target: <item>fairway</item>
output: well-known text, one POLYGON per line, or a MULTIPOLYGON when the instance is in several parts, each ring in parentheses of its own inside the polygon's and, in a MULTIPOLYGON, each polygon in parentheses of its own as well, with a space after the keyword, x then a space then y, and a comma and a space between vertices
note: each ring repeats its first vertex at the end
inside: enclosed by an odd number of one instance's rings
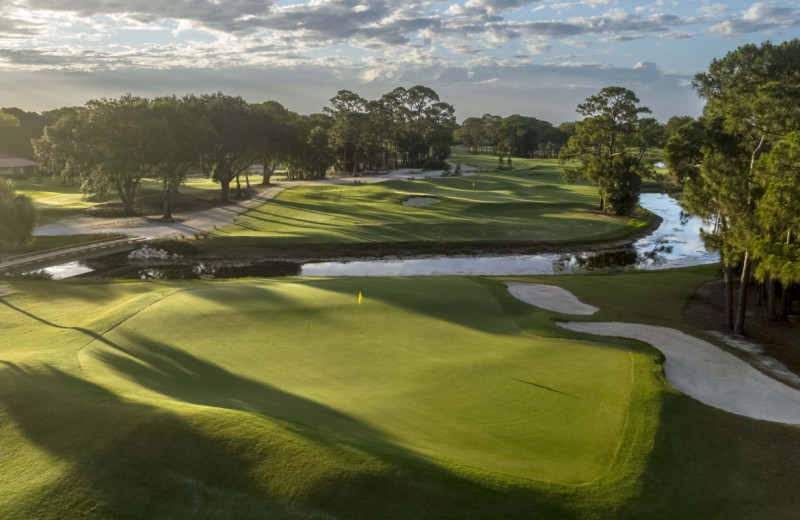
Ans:
POLYGON ((643 211, 632 217, 612 217, 596 211, 597 191, 593 186, 562 184, 559 174, 560 168, 553 160, 540 160, 536 167, 522 172, 484 173, 473 176, 349 185, 318 184, 294 187, 283 192, 275 199, 239 216, 235 223, 216 232, 208 244, 230 244, 289 245, 331 243, 479 242, 593 243, 630 237, 651 221, 652 215, 643 211), (402 203, 413 197, 437 198, 438 203, 413 208, 402 203))
POLYGON ((465 279, 387 279, 371 282, 362 305, 357 304, 358 283, 349 279, 306 282, 265 281, 217 285, 178 292, 148 306, 81 351, 79 360, 90 378, 128 398, 140 400, 167 399, 257 413, 282 422, 297 423, 367 443, 390 441, 403 448, 448 464, 560 483, 580 483, 596 479, 612 462, 620 442, 633 382, 631 353, 577 341, 539 338, 524 334, 483 287, 465 279))

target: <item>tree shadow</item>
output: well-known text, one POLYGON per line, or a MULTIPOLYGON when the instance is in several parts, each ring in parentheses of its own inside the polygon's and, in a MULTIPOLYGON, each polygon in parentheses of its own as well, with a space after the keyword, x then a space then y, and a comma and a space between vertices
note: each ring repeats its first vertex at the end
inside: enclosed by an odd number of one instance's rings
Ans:
POLYGON ((27 440, 69 466, 58 479, 44 487, 16 497, 18 507, 37 512, 37 518, 100 518, 170 518, 183 517, 206 518, 260 518, 269 513, 285 516, 285 508, 273 500, 251 480, 252 463, 176 415, 150 406, 127 402, 101 387, 50 366, 39 368, 0 369, 0 406, 6 419, 12 421, 27 440))
POLYGON ((466 478, 403 449, 353 418, 304 399, 248 382, 203 361, 161 346, 150 346, 139 356, 155 366, 149 369, 120 362, 116 368, 133 372, 132 377, 191 402, 205 400, 243 409, 242 403, 274 415, 290 430, 312 440, 317 449, 286 445, 286 434, 214 412, 202 412, 211 429, 203 429, 179 415, 153 406, 127 401, 104 388, 50 366, 0 368, 0 409, 29 442, 67 465, 59 476, 38 489, 18 488, 5 509, 26 518, 24 511, 36 511, 36 518, 63 518, 67 510, 71 518, 386 518, 409 519, 468 518, 578 518, 557 496, 518 485, 466 478), (186 379, 210 387, 202 400, 174 388, 186 379), (322 414, 306 424, 282 416, 297 407, 296 415, 322 414), (321 474, 313 470, 317 456, 325 468, 321 474), (222 397, 213 397, 211 387, 220 384, 222 397), (286 485, 303 490, 286 495, 286 485), (267 403, 270 398, 283 404, 267 403))
POLYGON ((800 508, 800 430, 794 426, 750 419, 715 409, 683 395, 670 393, 663 396, 658 430, 642 476, 639 497, 616 516, 621 520, 647 518, 749 519, 754 518, 795 519, 800 508))
POLYGON ((125 346, 105 339, 104 343, 117 351, 95 350, 90 354, 119 376, 165 396, 184 402, 256 413, 280 422, 287 428, 317 442, 334 443, 330 436, 345 437, 374 445, 386 442, 385 436, 370 426, 332 408, 281 390, 273 386, 236 375, 212 363, 193 356, 187 352, 131 331, 117 332, 124 340, 125 346))

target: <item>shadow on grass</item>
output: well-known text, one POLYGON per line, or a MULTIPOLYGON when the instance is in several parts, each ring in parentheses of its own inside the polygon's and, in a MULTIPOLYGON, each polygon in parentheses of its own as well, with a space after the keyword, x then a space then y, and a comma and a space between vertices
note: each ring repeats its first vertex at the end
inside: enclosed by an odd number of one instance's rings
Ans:
POLYGON ((150 406, 125 402, 103 388, 52 367, 36 368, 17 367, 17 369, 0 369, 0 406, 4 411, 5 420, 12 420, 27 440, 70 466, 59 479, 16 499, 18 510, 36 511, 38 518, 261 518, 266 514, 281 514, 284 508, 272 500, 249 476, 253 471, 252 463, 175 415, 150 406))
POLYGON ((800 506, 800 427, 749 419, 712 408, 683 395, 666 394, 662 403, 661 420, 652 452, 641 480, 641 491, 636 500, 617 516, 622 520, 632 520, 644 518, 675 519, 699 518, 706 519, 797 519, 800 506))
POLYGON ((126 348, 83 328, 59 326, 0 300, 2 303, 48 326, 81 331, 114 349, 97 357, 120 376, 179 401, 247 411, 267 418, 283 427, 279 430, 218 410, 198 410, 203 422, 197 425, 176 414, 150 405, 127 401, 102 387, 51 366, 31 367, 4 362, 0 370, 0 408, 4 420, 13 423, 27 441, 69 466, 56 479, 14 497, 9 515, 27 519, 26 512, 37 511, 37 518, 63 518, 66 510, 72 518, 401 518, 578 518, 563 501, 575 492, 572 488, 544 492, 490 479, 471 480, 400 447, 376 429, 334 409, 232 373, 171 346, 134 335, 128 337, 134 346, 126 348), (331 468, 321 475, 313 470, 316 455, 331 468))

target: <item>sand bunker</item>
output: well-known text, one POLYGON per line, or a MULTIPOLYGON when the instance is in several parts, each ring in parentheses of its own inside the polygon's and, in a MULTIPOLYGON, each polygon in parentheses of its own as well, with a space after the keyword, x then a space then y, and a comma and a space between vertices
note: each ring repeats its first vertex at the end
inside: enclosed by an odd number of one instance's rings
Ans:
MULTIPOLYGON (((709 343, 674 329, 649 325, 615 322, 596 323, 590 322, 558 323, 562 327, 574 331, 605 336, 633 338, 652 345, 663 353, 666 359, 663 366, 667 379, 672 386, 699 401, 722 410, 753 418, 791 424, 800 424, 800 391, 769 377, 733 355, 709 343)), ((563 313, 591 314, 598 309, 582 303, 566 290, 545 285, 529 284, 508 284, 509 291, 516 297, 533 305, 563 313), (564 293, 572 298, 562 298, 564 293)))
POLYGON ((440 199, 436 198, 428 197, 412 197, 402 202, 403 205, 408 206, 418 207, 433 204, 440 202, 440 199))
POLYGON ((559 287, 540 284, 510 283, 506 284, 509 291, 513 296, 529 304, 548 310, 565 314, 586 315, 590 315, 599 311, 599 308, 586 304, 582 302, 570 292, 559 287))
POLYGON ((753 418, 792 424, 800 424, 800 392, 769 377, 733 355, 707 342, 676 330, 657 326, 614 322, 604 323, 572 322, 558 324, 570 330, 600 335, 632 338, 651 344, 662 352, 666 358, 664 368, 667 379, 675 388, 704 403, 726 411, 753 418))

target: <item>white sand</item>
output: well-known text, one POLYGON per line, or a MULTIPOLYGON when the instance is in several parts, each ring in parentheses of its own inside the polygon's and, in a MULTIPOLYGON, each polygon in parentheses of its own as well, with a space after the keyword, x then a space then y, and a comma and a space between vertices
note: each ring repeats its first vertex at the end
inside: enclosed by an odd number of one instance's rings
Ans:
POLYGON ((507 286, 510 293, 515 297, 529 304, 548 310, 565 314, 586 315, 590 315, 599 311, 599 308, 586 304, 582 302, 570 292, 559 287, 541 284, 512 283, 508 283, 507 286))
MULTIPOLYGON (((615 322, 598 323, 588 322, 558 323, 563 328, 575 331, 599 335, 632 338, 651 344, 662 352, 666 359, 664 366, 665 375, 672 386, 699 401, 722 410, 753 418, 791 424, 800 424, 800 392, 766 375, 735 356, 709 343, 674 329, 649 325, 615 322)), ((509 291, 516 297, 533 305, 568 314, 593 314, 597 309, 581 302, 566 290, 550 286, 533 284, 508 284, 509 291), (563 297, 564 292, 569 298, 563 297)))
POLYGON ((707 342, 673 329, 648 325, 614 322, 600 323, 572 322, 558 324, 570 330, 600 335, 632 338, 651 344, 665 355, 664 371, 670 384, 686 394, 708 405, 743 416, 790 424, 800 424, 800 392, 760 372, 740 359, 707 342))
POLYGON ((402 202, 402 204, 405 206, 419 207, 437 203, 441 200, 437 198, 427 197, 412 197, 402 202))

